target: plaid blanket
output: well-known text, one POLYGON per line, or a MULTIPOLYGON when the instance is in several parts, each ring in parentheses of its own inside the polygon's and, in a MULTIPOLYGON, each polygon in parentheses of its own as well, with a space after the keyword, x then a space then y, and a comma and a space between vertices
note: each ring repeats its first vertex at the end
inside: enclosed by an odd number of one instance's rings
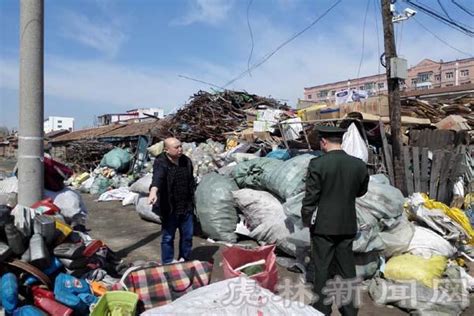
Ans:
POLYGON ((164 265, 158 265, 154 264, 151 266, 133 267, 126 272, 119 283, 114 286, 114 290, 124 289, 138 294, 141 302, 140 306, 146 310, 155 307, 167 304, 180 297, 192 290, 209 284, 212 270, 212 264, 208 262, 203 262, 196 260, 186 262, 164 265))

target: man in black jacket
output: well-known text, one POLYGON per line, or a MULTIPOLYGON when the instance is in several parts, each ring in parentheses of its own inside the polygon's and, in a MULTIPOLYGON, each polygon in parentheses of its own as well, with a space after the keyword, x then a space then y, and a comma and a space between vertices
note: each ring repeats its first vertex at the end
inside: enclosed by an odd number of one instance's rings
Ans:
MULTIPOLYGON (((311 255, 315 270, 314 289, 319 299, 312 305, 321 312, 328 315, 331 313, 331 304, 327 299, 323 289, 327 284, 328 279, 332 277, 331 272, 335 271, 342 279, 352 279, 356 277, 354 256, 352 249, 353 240, 357 232, 357 223, 355 205, 355 199, 367 193, 369 179, 366 164, 361 160, 345 153, 341 147, 344 130, 336 127, 318 127, 321 148, 326 154, 310 161, 306 182, 306 193, 304 198, 301 213, 304 226, 310 227, 311 239, 311 255)), ((340 307, 341 315, 357 315, 357 308, 351 303, 340 307)), ((352 295, 355 293, 346 293, 352 295)))
POLYGON ((153 205, 153 211, 161 217, 162 224, 161 259, 163 264, 174 262, 174 238, 177 229, 180 233, 179 250, 179 260, 189 260, 192 248, 194 199, 195 181, 193 175, 193 168, 191 160, 183 154, 183 150, 181 142, 175 138, 167 138, 164 142, 164 152, 158 156, 155 160, 153 168, 153 176, 149 196, 149 203, 153 205))

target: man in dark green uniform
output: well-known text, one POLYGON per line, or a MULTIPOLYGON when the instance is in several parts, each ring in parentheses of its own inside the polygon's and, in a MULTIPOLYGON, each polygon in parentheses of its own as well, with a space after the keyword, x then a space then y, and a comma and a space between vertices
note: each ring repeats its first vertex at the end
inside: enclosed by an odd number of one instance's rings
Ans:
MULTIPOLYGON (((326 153, 318 158, 312 159, 309 165, 306 183, 306 191, 301 210, 303 225, 310 227, 311 239, 311 255, 315 270, 314 291, 318 296, 318 300, 312 305, 321 312, 328 315, 331 313, 331 305, 327 303, 327 298, 323 290, 328 280, 333 277, 332 272, 344 279, 352 279, 356 277, 354 256, 352 249, 353 240, 357 232, 357 225, 355 205, 355 199, 367 193, 369 178, 366 165, 363 161, 347 154, 341 149, 342 137, 345 130, 335 127, 324 127, 317 127, 321 149, 326 153)), ((357 308, 351 303, 340 307, 341 315, 357 315, 357 308)))

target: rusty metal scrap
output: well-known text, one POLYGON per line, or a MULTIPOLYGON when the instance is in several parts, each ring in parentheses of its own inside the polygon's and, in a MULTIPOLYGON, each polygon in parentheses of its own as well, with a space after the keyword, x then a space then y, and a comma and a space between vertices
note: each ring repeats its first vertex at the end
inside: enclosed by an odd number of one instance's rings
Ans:
POLYGON ((208 139, 213 139, 214 141, 225 142, 226 136, 224 133, 247 128, 246 115, 245 110, 254 109, 261 106, 265 106, 269 108, 282 109, 286 110, 290 108, 286 104, 282 104, 274 99, 262 97, 242 92, 226 90, 227 91, 212 93, 200 91, 190 98, 190 101, 181 109, 167 122, 162 126, 161 133, 175 136, 185 142, 202 142, 208 139))

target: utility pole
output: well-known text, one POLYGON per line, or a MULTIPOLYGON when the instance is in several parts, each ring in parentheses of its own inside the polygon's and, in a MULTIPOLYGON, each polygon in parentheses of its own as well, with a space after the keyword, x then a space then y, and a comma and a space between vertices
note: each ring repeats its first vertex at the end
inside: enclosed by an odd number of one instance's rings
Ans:
POLYGON ((406 193, 405 180, 405 173, 402 155, 402 146, 401 115, 400 88, 399 78, 392 78, 390 62, 392 58, 397 57, 395 42, 391 8, 391 0, 381 0, 382 6, 382 15, 384 34, 384 42, 386 66, 386 70, 388 89, 390 116, 390 120, 392 147, 393 165, 395 182, 394 185, 403 192, 406 193))
POLYGON ((20 110, 18 147, 18 204, 25 206, 29 206, 43 198, 44 178, 43 156, 44 154, 43 141, 44 93, 43 76, 44 20, 44 0, 20 0, 20 81, 19 90, 20 110))

